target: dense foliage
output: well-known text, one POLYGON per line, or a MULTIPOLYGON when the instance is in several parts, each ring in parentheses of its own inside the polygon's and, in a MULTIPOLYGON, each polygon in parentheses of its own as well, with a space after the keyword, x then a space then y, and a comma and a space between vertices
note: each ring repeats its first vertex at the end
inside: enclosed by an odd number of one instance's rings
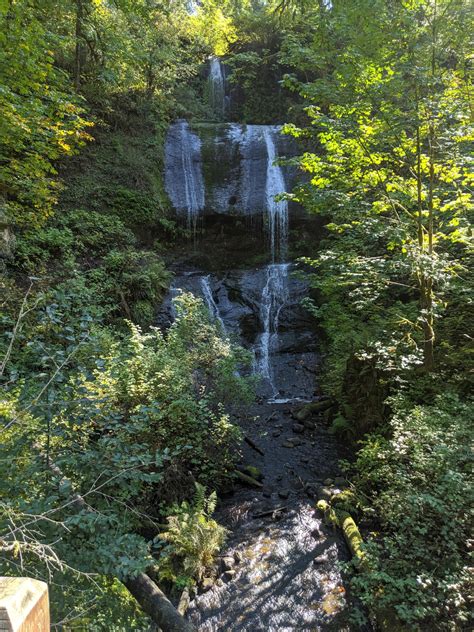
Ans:
POLYGON ((352 580, 356 591, 371 613, 393 612, 407 629, 462 629, 469 625, 467 600, 468 494, 472 462, 466 447, 472 439, 472 401, 465 399, 469 392, 472 343, 467 324, 472 316, 471 242, 472 110, 469 70, 469 24, 467 3, 436 0, 394 3, 357 1, 305 6, 295 13, 295 30, 286 36, 280 56, 293 66, 284 83, 303 98, 308 119, 286 125, 286 131, 300 140, 304 153, 294 161, 306 175, 292 196, 313 212, 327 217, 327 233, 315 257, 307 257, 317 301, 308 303, 326 333, 325 387, 339 399, 339 410, 333 421, 333 431, 363 442, 354 464, 347 467, 353 478, 360 516, 367 529, 366 560, 352 580))
POLYGON ((323 388, 338 404, 327 414, 333 431, 351 443, 355 457, 344 465, 353 486, 345 508, 354 513, 365 538, 365 563, 351 565, 353 590, 364 610, 354 612, 353 628, 389 613, 407 630, 470 630, 468 591, 469 516, 467 506, 472 470, 471 386, 472 256, 472 100, 469 2, 463 0, 206 0, 196 3, 179 0, 0 0, 0 191, 1 321, 5 336, 0 345, 2 444, 0 463, 0 572, 33 575, 51 580, 53 620, 59 629, 142 630, 149 624, 120 581, 145 569, 170 587, 189 585, 200 576, 224 541, 225 530, 213 520, 215 493, 231 477, 240 437, 228 414, 232 405, 249 399, 249 386, 237 371, 249 359, 211 322, 200 301, 187 294, 176 298, 177 319, 166 334, 151 326, 172 277, 164 262, 187 231, 173 220, 163 185, 163 144, 169 120, 182 117, 213 121, 217 116, 208 102, 203 66, 210 55, 222 56, 228 77, 232 120, 251 123, 282 123, 298 143, 299 155, 289 161, 300 175, 300 185, 288 196, 325 221, 321 242, 305 244, 312 293, 306 302, 324 334, 323 388))
MULTIPOLYGON (((69 321, 72 306, 60 297, 44 296, 41 305, 25 302, 24 317, 12 343, 14 348, 4 372, 10 384, 2 403, 2 472, 1 531, 2 551, 14 553, 3 560, 6 570, 48 575, 58 586, 99 574, 120 579, 154 565, 148 533, 160 532, 159 519, 173 501, 187 496, 195 481, 215 486, 230 476, 237 451, 239 434, 222 407, 226 402, 247 397, 247 386, 235 373, 242 358, 221 337, 201 303, 189 294, 177 299, 178 317, 165 337, 158 329, 145 334, 131 324, 129 333, 120 338, 103 328, 86 312, 69 321), (83 506, 74 500, 77 494, 86 502, 83 506)), ((82 596, 69 589, 68 609, 79 612, 88 592, 81 585, 82 596)), ((53 587, 53 607, 58 606, 53 587)))
POLYGON ((373 605, 375 594, 377 608, 394 608, 400 618, 413 629, 428 625, 445 629, 460 629, 469 624, 469 575, 464 552, 470 533, 470 516, 469 503, 472 499, 472 488, 470 443, 472 438, 472 408, 461 402, 453 395, 437 396, 432 405, 413 405, 412 401, 400 397, 392 403, 394 413, 390 423, 390 436, 371 434, 357 456, 355 482, 361 494, 366 493, 372 506, 380 517, 380 533, 374 533, 366 547, 368 566, 352 581, 365 604, 373 605))

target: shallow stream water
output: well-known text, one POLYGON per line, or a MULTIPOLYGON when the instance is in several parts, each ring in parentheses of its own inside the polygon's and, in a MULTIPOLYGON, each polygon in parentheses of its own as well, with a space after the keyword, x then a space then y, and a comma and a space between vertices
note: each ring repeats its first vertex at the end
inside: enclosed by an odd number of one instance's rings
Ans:
MULTIPOLYGON (((233 569, 236 574, 229 577, 225 574, 214 586, 194 599, 187 615, 201 631, 264 632, 351 630, 345 622, 346 589, 338 563, 348 559, 347 550, 338 533, 324 525, 315 507, 318 488, 328 478, 333 478, 338 474, 336 445, 322 423, 316 423, 314 429, 307 429, 302 433, 294 433, 292 411, 301 405, 296 400, 312 396, 314 375, 307 368, 314 369, 316 358, 314 354, 287 355, 284 361, 289 383, 296 375, 299 388, 295 392, 287 392, 289 403, 282 404, 268 403, 265 398, 247 410, 240 423, 245 433, 264 453, 263 457, 246 445, 244 452, 244 461, 259 468, 263 475, 261 491, 243 487, 222 502, 216 518, 232 531, 222 556, 232 556, 238 560, 233 569)), ((281 366, 279 376, 286 372, 281 366)))

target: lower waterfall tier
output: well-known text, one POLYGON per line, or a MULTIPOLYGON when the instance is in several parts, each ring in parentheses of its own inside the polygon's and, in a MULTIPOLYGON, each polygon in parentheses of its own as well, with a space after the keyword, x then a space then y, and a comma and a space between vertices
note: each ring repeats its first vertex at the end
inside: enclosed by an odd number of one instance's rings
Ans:
POLYGON ((305 399, 313 390, 317 343, 313 320, 301 305, 301 299, 308 293, 306 284, 291 274, 292 264, 271 264, 250 270, 229 270, 223 273, 205 273, 198 271, 177 274, 170 292, 159 315, 158 324, 163 327, 169 326, 173 319, 172 298, 181 291, 188 291, 203 299, 213 320, 219 323, 225 333, 254 353, 254 372, 262 376, 258 390, 261 396, 278 400, 305 399))

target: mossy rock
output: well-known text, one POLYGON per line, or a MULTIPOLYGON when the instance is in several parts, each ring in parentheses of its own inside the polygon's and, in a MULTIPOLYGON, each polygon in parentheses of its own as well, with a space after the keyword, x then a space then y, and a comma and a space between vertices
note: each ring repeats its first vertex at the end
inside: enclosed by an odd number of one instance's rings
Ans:
POLYGON ((242 471, 250 476, 255 479, 259 481, 263 479, 263 475, 261 471, 258 467, 250 465, 246 465, 242 470, 242 471))

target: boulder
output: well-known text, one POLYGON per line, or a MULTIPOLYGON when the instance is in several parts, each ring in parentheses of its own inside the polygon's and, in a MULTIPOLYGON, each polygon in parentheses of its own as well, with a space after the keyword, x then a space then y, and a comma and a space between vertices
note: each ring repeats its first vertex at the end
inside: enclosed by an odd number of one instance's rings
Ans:
POLYGON ((200 586, 202 591, 206 592, 211 589, 214 585, 216 581, 215 578, 209 577, 205 577, 202 581, 200 586))
POLYGON ((236 572, 235 570, 228 570, 223 574, 222 579, 226 582, 228 582, 234 579, 236 572))
POLYGON ((224 572, 232 570, 235 564, 235 559, 236 558, 228 556, 230 557, 225 557, 221 558, 221 567, 223 571, 224 572))

